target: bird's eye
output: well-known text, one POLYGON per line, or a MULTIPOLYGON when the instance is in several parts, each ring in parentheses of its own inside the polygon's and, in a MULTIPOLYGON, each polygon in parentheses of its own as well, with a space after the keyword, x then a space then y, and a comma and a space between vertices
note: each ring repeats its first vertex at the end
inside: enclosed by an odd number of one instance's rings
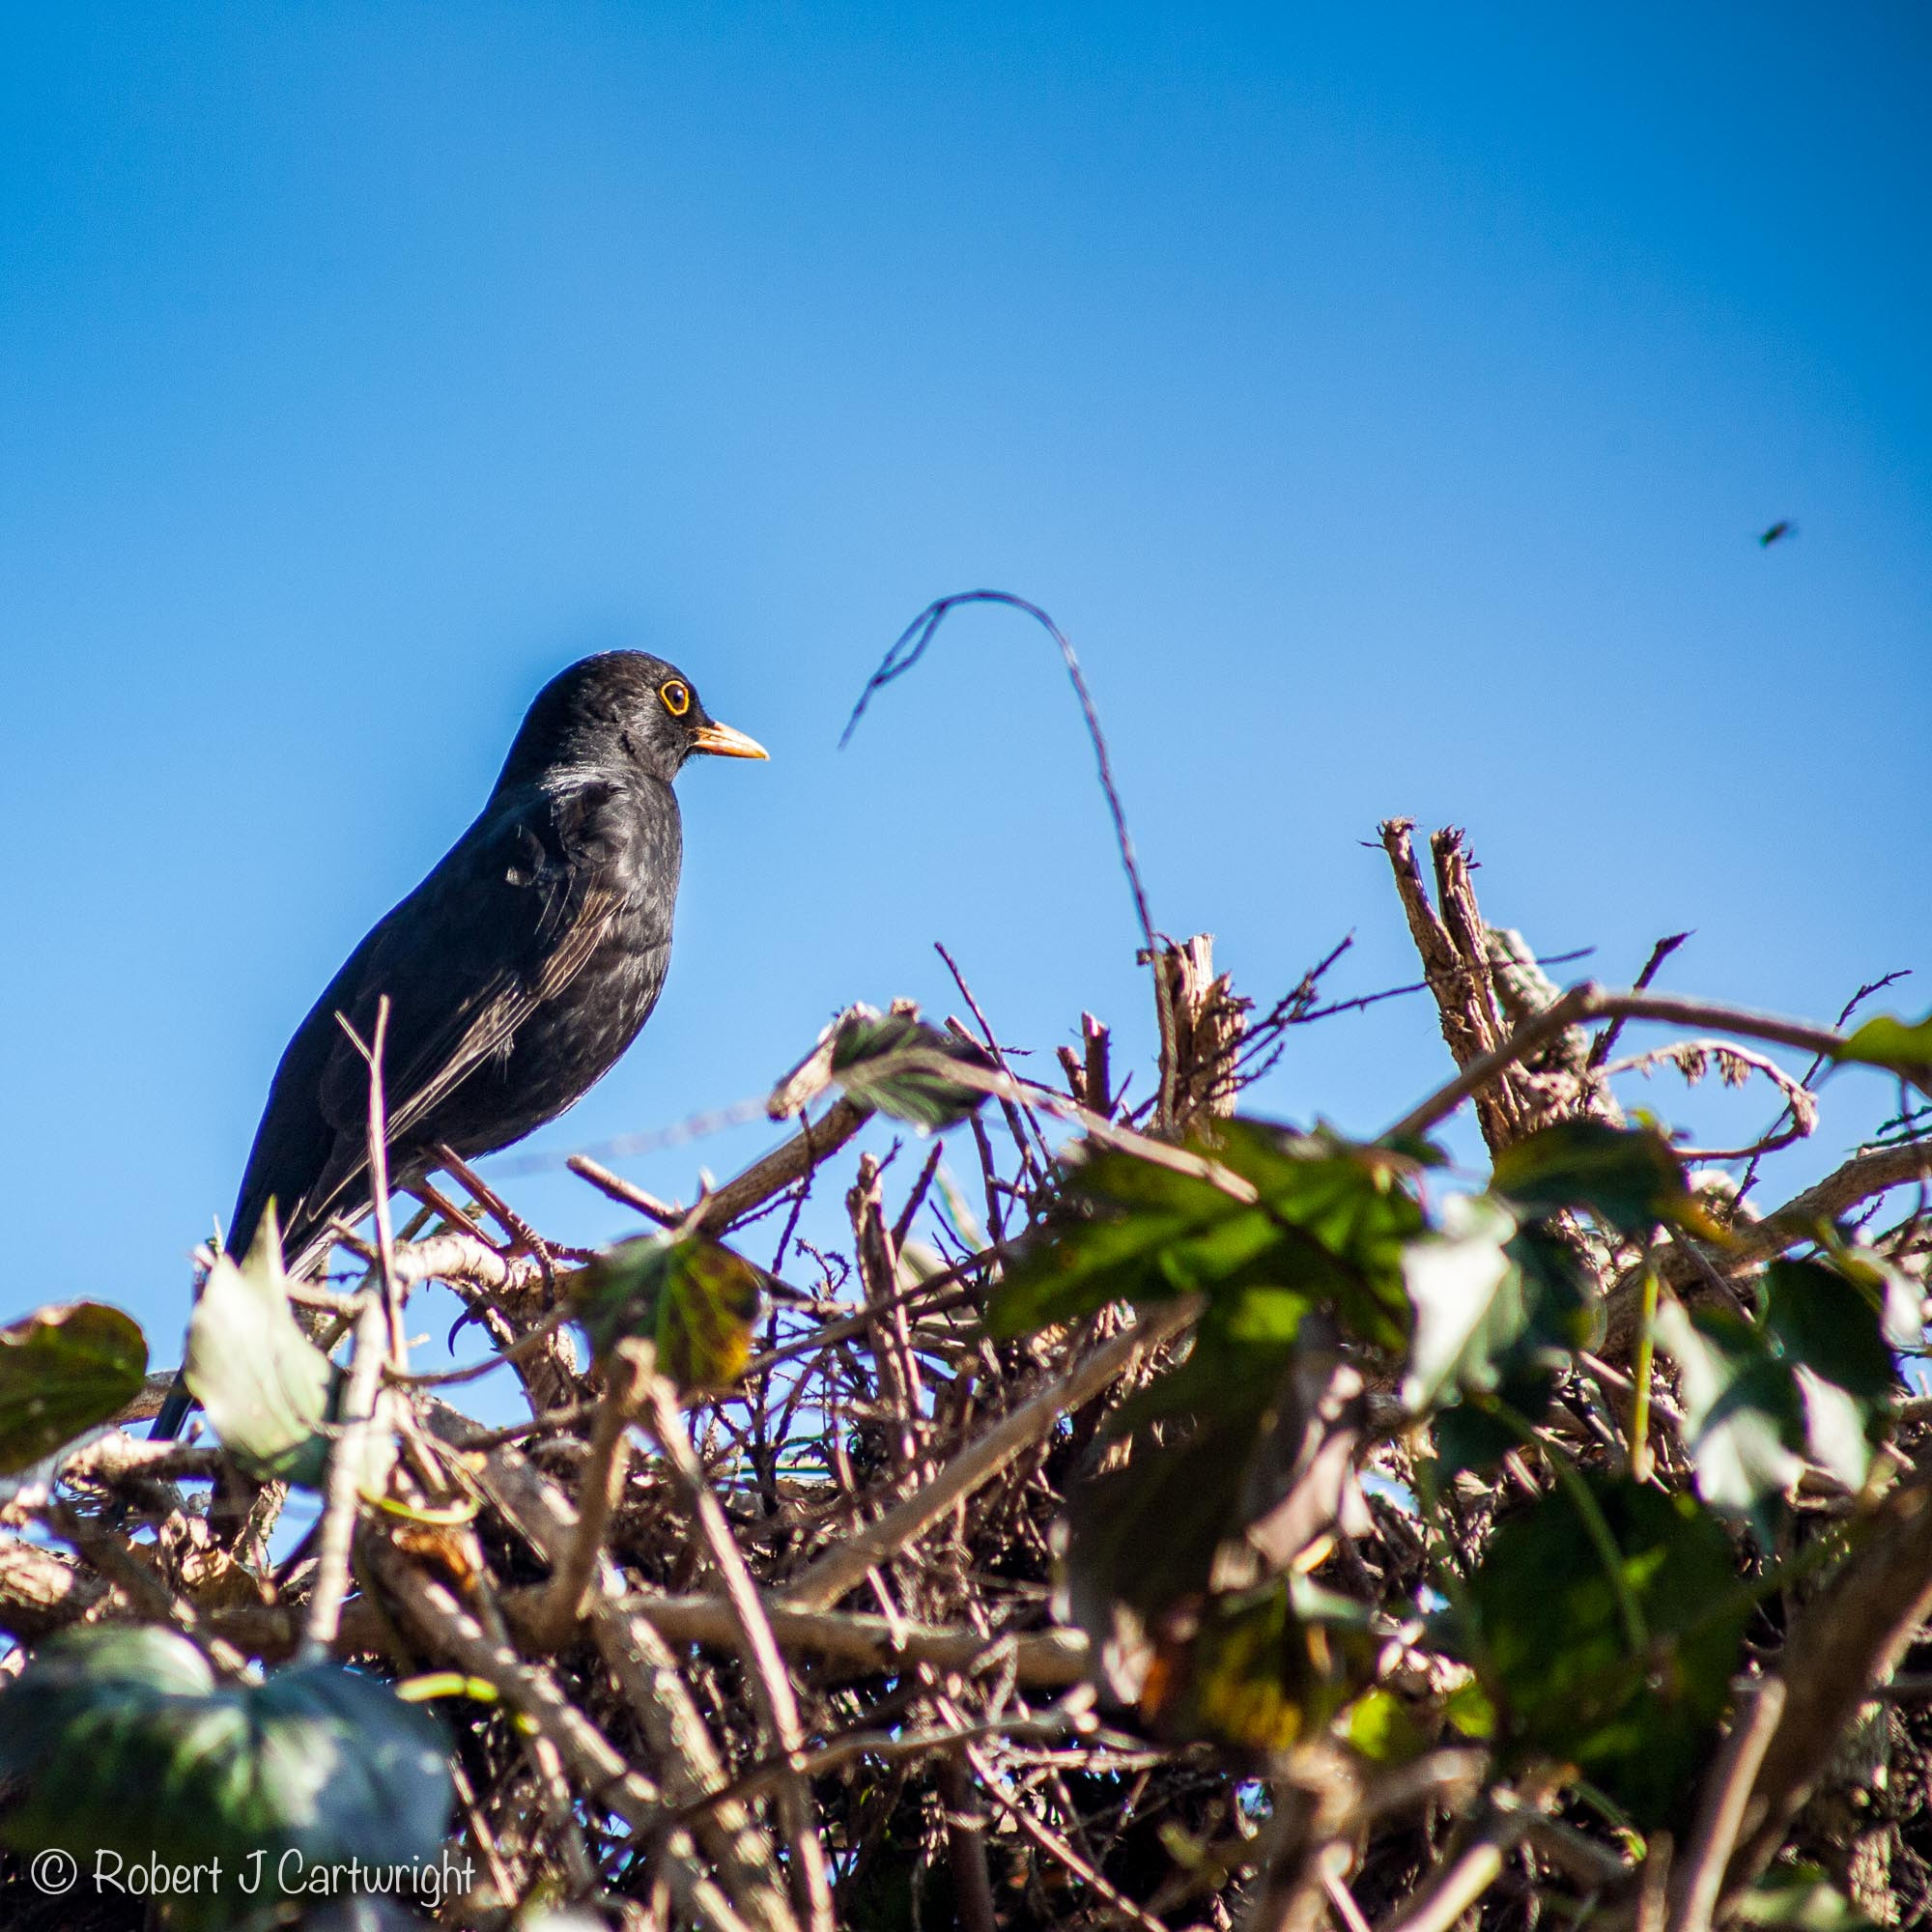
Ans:
POLYGON ((691 702, 691 694, 687 685, 677 680, 668 680, 661 687, 660 697, 666 708, 673 717, 681 718, 688 712, 691 702))

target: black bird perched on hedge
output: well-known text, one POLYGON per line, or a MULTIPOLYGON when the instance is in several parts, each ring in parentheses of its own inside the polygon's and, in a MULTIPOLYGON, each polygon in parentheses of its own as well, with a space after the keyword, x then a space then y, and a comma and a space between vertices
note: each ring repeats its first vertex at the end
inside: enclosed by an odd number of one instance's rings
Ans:
MULTIPOLYGON (((672 781, 693 753, 764 759, 757 742, 710 717, 686 676, 655 656, 621 650, 581 660, 552 680, 531 704, 482 812, 422 883, 380 922, 354 952, 296 1033, 278 1065, 224 1244, 245 1255, 271 1199, 277 1206, 291 1273, 305 1273, 328 1248, 330 1219, 356 1220, 373 1205, 367 1160, 369 1067, 355 1040, 372 1041, 380 999, 389 999, 382 1068, 391 1185, 421 1177, 442 1145, 468 1159, 509 1146, 574 1104, 615 1064, 647 1020, 667 978, 683 840, 672 781)), ((156 1438, 176 1435, 192 1403, 179 1378, 152 1430, 156 1438)))

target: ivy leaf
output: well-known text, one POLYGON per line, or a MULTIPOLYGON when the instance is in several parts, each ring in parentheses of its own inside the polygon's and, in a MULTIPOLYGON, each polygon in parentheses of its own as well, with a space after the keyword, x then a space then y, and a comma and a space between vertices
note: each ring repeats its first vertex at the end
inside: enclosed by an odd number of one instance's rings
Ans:
POLYGON ((1679 1158, 1661 1134, 1651 1127, 1621 1129, 1581 1118, 1559 1122, 1508 1146, 1495 1158, 1492 1188, 1526 1209, 1541 1212, 1581 1208, 1627 1240, 1644 1240, 1660 1221, 1710 1232, 1708 1222, 1690 1194, 1679 1158))
POLYGON ((1839 1061, 1873 1065, 1902 1073, 1921 1084, 1932 1077, 1932 1011, 1916 1024, 1889 1014, 1877 1015, 1861 1024, 1837 1051, 1839 1061))
POLYGON ((1854 1491, 1861 1487, 1869 1471, 1872 1451, 1885 1433, 1897 1381, 1892 1346, 1917 1346, 1917 1312, 1901 1322, 1891 1281, 1848 1253, 1832 1262, 1776 1260, 1766 1269, 1764 1328, 1793 1371, 1805 1414, 1805 1442, 1810 1458, 1854 1491), (1905 1339, 1894 1345, 1893 1331, 1902 1329, 1905 1339))
POLYGON ((1463 1375, 1493 1386, 1489 1329, 1496 1299, 1513 1272, 1506 1245, 1517 1232, 1516 1218, 1503 1204, 1486 1197, 1451 1196, 1442 1204, 1439 1231, 1418 1236, 1404 1249, 1404 1278, 1414 1312, 1413 1337, 1402 1391, 1403 1404, 1414 1414, 1426 1410, 1454 1379, 1463 1375))
POLYGON ((1427 1750, 1430 1740, 1401 1699, 1382 1686, 1371 1686, 1349 1706, 1343 1734, 1350 1747, 1363 1758, 1381 1770, 1412 1762, 1427 1750))
POLYGON ((1874 1922, 1831 1884, 1824 1870, 1815 1864, 1799 1863, 1776 1868, 1744 1893, 1734 1906, 1734 1916, 1741 1923, 1794 1932, 1877 1932, 1874 1922))
POLYGON ((0 1329, 0 1475, 14 1475, 48 1456, 88 1430, 111 1419, 141 1391, 147 1371, 148 1347, 140 1326, 121 1310, 100 1303, 82 1301, 44 1307, 0 1329))
POLYGON ((1787 1358, 1837 1385, 1863 1404, 1878 1404, 1890 1397, 1896 1373, 1882 1315, 1861 1284, 1840 1269, 1816 1261, 1776 1260, 1766 1269, 1764 1325, 1787 1358))
POLYGON ((1751 1520, 1764 1541, 1770 1536, 1763 1506, 1769 1498, 1782 1495, 1801 1474, 1804 1425, 1804 1405, 1789 1365, 1775 1356, 1760 1331, 1729 1310, 1704 1307, 1688 1312, 1672 1298, 1659 1308, 1656 1338, 1678 1367, 1685 1410, 1687 1444, 1695 1467, 1698 1493, 1716 1509, 1751 1520))
POLYGON ((1508 1264, 1454 1374, 1464 1399, 1436 1412, 1434 1425, 1437 1458, 1444 1474, 1487 1469, 1520 1441, 1519 1429, 1503 1411, 1532 1423, 1542 1418, 1573 1352, 1590 1345, 1602 1320, 1572 1245, 1545 1222, 1530 1222, 1517 1229, 1502 1247, 1508 1264))
POLYGON ((876 1013, 860 1007, 844 1016, 832 1038, 829 1074, 853 1100, 911 1123, 923 1133, 946 1127, 969 1118, 987 1098, 983 1092, 946 1077, 947 1062, 990 1072, 995 1065, 983 1049, 956 1033, 935 1029, 908 1012, 876 1013))
MULTIPOLYGON (((442 1840, 453 1796, 444 1737, 434 1718, 403 1701, 381 1680, 329 1663, 284 1669, 258 1685, 218 1685, 206 1660, 185 1637, 158 1627, 96 1626, 59 1635, 41 1647, 0 1701, 0 1771, 22 1781, 23 1799, 8 1815, 6 1837, 21 1851, 59 1847, 84 1860, 99 1850, 138 1859, 162 1846, 173 1861, 221 1861, 228 1872, 253 1870, 252 1853, 265 1852, 270 1870, 289 1851, 310 1865, 408 1863, 434 1858, 442 1840)), ((235 1924, 261 1906, 239 1888, 228 1893, 184 1897, 175 1922, 191 1927, 235 1924)))
POLYGON ((1232 1294, 1263 1283, 1329 1303, 1356 1338, 1392 1350, 1406 1346, 1410 1316, 1402 1272, 1404 1246, 1425 1227, 1422 1211, 1405 1184, 1415 1164, 1382 1150, 1358 1147, 1327 1134, 1301 1135, 1239 1119, 1216 1122, 1213 1140, 1196 1139, 1189 1147, 1253 1185, 1261 1199, 1251 1206, 1205 1179, 1120 1151, 1089 1151, 1070 1171, 1061 1210, 1025 1244, 994 1295, 986 1321, 994 1335, 1012 1336, 1083 1316, 1119 1299, 1144 1304, 1190 1293, 1232 1294))
POLYGON ((1323 1727, 1371 1683, 1379 1646, 1366 1606, 1291 1576, 1256 1591, 1217 1598, 1175 1620, 1162 1632, 1141 1699, 1142 1712, 1163 1737, 1175 1742, 1208 1742, 1253 1751, 1281 1751, 1323 1727))
POLYGON ((336 1373, 330 1361, 300 1329, 289 1303, 275 1208, 271 1202, 243 1264, 218 1255, 193 1309, 187 1335, 184 1377, 223 1445, 246 1472, 260 1480, 284 1480, 314 1489, 323 1482, 330 1444, 322 1427, 328 1413, 336 1373))
POLYGON ((1671 1817, 1706 1758, 1725 1705, 1747 1614, 1737 1590, 1730 1541, 1719 1520, 1690 1496, 1584 1473, 1585 1503, 1560 1483, 1528 1510, 1500 1524, 1466 1590, 1480 1640, 1466 1645, 1512 1740, 1577 1767, 1643 1824, 1671 1817))
POLYGON ((1186 1352, 1179 1362, 1121 1403, 1104 1425, 1109 1435, 1125 1435, 1152 1421, 1185 1417, 1208 1419, 1261 1418, 1273 1400, 1294 1359, 1297 1339, 1313 1305, 1307 1296, 1293 1291, 1264 1287, 1247 1287, 1211 1300, 1194 1330, 1186 1352))
POLYGON ((1657 1337, 1679 1366, 1699 1492, 1715 1506, 1751 1518, 1762 1533, 1770 1529, 1761 1510, 1765 1500, 1787 1490, 1805 1456, 1854 1491, 1863 1486, 1874 1447, 1886 1430, 1897 1375, 1888 1335, 1889 1284, 1871 1279, 1871 1269, 1817 1261, 1777 1260, 1766 1269, 1764 1321, 1755 1325, 1723 1309, 1684 1310, 1673 1302, 1660 1311, 1657 1337))
POLYGON ((659 1369, 683 1392, 735 1387, 747 1364, 761 1305, 763 1275, 735 1251, 704 1236, 663 1234, 624 1242, 606 1252, 571 1277, 572 1307, 595 1352, 603 1356, 621 1336, 648 1336, 656 1343, 659 1369))

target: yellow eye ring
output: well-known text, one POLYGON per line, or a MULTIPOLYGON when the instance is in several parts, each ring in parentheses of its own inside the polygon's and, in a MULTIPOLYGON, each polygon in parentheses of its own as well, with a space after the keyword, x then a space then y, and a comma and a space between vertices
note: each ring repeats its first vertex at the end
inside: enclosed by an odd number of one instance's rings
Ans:
POLYGON ((673 717, 683 718, 690 708, 691 695, 688 686, 678 680, 670 680, 662 686, 660 693, 661 699, 667 709, 673 717))

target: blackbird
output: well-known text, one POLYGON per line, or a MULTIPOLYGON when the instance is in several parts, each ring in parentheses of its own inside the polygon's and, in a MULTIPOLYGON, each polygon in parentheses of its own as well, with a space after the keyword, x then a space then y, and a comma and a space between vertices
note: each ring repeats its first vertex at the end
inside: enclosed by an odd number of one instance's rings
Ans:
MULTIPOLYGON (((371 930, 327 986, 287 1046, 271 1084, 224 1243, 228 1253, 245 1254, 271 1201, 276 1205, 290 1272, 305 1274, 329 1248, 331 1220, 357 1220, 373 1205, 368 1163, 369 1065, 345 1028, 369 1044, 384 995, 389 1000, 382 1062, 390 1185, 421 1178, 443 1146, 469 1159, 512 1144, 573 1105, 614 1065, 647 1021, 667 978, 683 838, 672 781, 693 753, 765 759, 757 742, 710 717, 688 678, 666 662, 641 652, 614 651, 585 658, 554 677, 533 700, 482 812, 422 883, 371 930)), ((192 1403, 179 1377, 151 1432, 156 1438, 176 1435, 192 1403)))

